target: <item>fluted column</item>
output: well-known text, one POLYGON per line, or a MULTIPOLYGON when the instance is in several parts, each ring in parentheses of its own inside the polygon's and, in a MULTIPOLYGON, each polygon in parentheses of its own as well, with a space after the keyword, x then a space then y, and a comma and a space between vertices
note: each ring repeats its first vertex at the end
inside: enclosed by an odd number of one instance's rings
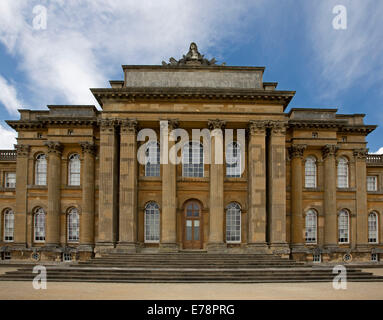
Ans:
POLYGON ((325 234, 324 239, 324 243, 325 247, 335 247, 337 244, 337 219, 336 196, 336 185, 337 187, 336 178, 337 177, 336 170, 336 153, 339 148, 335 145, 326 145, 322 150, 322 155, 324 162, 324 209, 325 221, 324 232, 325 234))
POLYGON ((169 151, 175 143, 173 139, 169 139, 172 130, 178 127, 178 121, 174 120, 168 120, 166 121, 161 121, 161 152, 162 174, 162 197, 161 220, 161 238, 160 249, 163 251, 177 251, 178 249, 176 227, 176 214, 177 210, 176 187, 176 167, 175 162, 170 160, 176 155, 168 153, 169 151), (164 158, 167 153, 167 163, 164 163, 164 158))
POLYGON ((251 121, 249 127, 248 161, 248 185, 249 195, 248 200, 249 204, 248 219, 248 248, 251 250, 261 251, 260 250, 266 251, 267 247, 266 240, 266 130, 264 121, 251 121))
POLYGON ((80 248, 85 251, 91 251, 94 245, 95 241, 94 233, 95 225, 95 162, 95 155, 96 147, 93 143, 87 142, 80 143, 82 150, 83 161, 82 172, 82 179, 81 183, 82 187, 82 211, 80 225, 80 248))
POLYGON ((367 179, 366 175, 367 171, 366 166, 366 159, 368 151, 367 149, 356 149, 353 153, 355 158, 356 184, 356 244, 359 249, 366 248, 368 244, 368 228, 367 187, 367 179))
POLYGON ((100 165, 99 170, 99 215, 98 226, 97 253, 113 248, 114 244, 117 239, 117 233, 118 219, 117 214, 118 206, 118 161, 117 156, 118 152, 117 147, 116 124, 116 120, 112 119, 104 119, 99 122, 100 126, 100 142, 99 161, 100 165))
POLYGON ((289 150, 290 151, 291 165, 291 226, 290 230, 291 236, 291 242, 292 246, 301 246, 305 243, 304 237, 305 227, 303 213, 303 188, 302 163, 304 150, 306 149, 306 145, 292 145, 289 150))
POLYGON ((210 196, 209 215, 209 231, 208 250, 210 251, 221 250, 224 246, 224 216, 225 212, 224 207, 224 174, 223 161, 223 135, 222 128, 223 130, 226 122, 216 119, 218 120, 209 120, 208 126, 211 131, 211 146, 210 169, 210 191, 209 198, 210 196))
POLYGON ((277 253, 286 254, 290 252, 286 241, 286 148, 285 144, 286 136, 286 123, 282 121, 270 121, 269 158, 269 175, 270 179, 269 184, 269 223, 270 245, 273 252, 277 253))
POLYGON ((16 148, 17 152, 16 173, 16 199, 15 222, 15 245, 24 246, 31 246, 31 239, 27 239, 27 213, 28 209, 27 204, 27 191, 28 163, 28 158, 30 149, 30 145, 17 145, 16 148))
POLYGON ((137 145, 136 138, 137 120, 122 120, 120 123, 120 187, 119 198, 119 238, 118 249, 125 251, 136 251, 137 239, 137 145))
POLYGON ((48 148, 48 211, 46 217, 46 245, 58 246, 60 243, 60 224, 61 202, 61 165, 62 145, 58 142, 49 141, 46 144, 48 148))

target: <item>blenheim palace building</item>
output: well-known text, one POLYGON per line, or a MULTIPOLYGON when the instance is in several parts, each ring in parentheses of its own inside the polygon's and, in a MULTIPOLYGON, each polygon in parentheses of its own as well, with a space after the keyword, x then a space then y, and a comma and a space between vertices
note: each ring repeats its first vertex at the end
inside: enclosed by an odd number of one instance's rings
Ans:
POLYGON ((179 60, 172 58, 161 65, 123 65, 124 79, 110 81, 110 88, 90 89, 102 110, 92 105, 48 105, 46 110, 19 109, 20 119, 6 122, 19 134, 14 150, 0 150, 0 194, 1 230, 0 249, 2 259, 56 261, 64 259, 85 260, 112 252, 128 254, 134 252, 189 252, 267 254, 308 262, 376 261, 383 256, 383 156, 368 154, 366 138, 377 126, 364 124, 364 114, 339 114, 336 109, 293 108, 285 112, 295 92, 278 90, 275 82, 263 82, 264 67, 227 66, 205 58, 192 42, 189 52, 179 60), (210 148, 206 153, 204 137, 180 143, 174 129, 180 129, 191 137, 194 129, 209 133, 222 129, 222 135, 210 135, 210 148), (161 161, 172 149, 181 161, 161 161), (223 162, 215 161, 218 152, 216 146, 223 141, 223 162), (138 154, 142 149, 144 161, 139 161, 138 154), (152 132, 156 139, 142 133, 152 132), (225 132, 233 132, 230 140, 225 132))

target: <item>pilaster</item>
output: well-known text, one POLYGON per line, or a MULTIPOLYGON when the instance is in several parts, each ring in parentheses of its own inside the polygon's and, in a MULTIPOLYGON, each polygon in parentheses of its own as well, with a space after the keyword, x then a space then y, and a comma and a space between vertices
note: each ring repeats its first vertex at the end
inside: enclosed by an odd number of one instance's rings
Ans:
POLYGON ((322 155, 324 162, 324 214, 325 218, 324 233, 324 243, 325 247, 329 248, 337 246, 337 219, 336 196, 336 154, 339 148, 335 145, 327 145, 322 148, 322 155))
POLYGON ((222 130, 225 126, 225 122, 218 119, 208 120, 208 126, 211 131, 211 146, 210 169, 210 189, 209 198, 210 202, 209 207, 209 227, 208 250, 211 251, 220 251, 224 246, 224 215, 225 213, 223 195, 224 197, 224 180, 223 157, 223 134, 222 130))
POLYGON ((81 145, 83 159, 82 178, 81 184, 82 186, 82 211, 80 225, 80 249, 84 251, 91 251, 94 245, 95 241, 95 202, 95 159, 96 147, 94 143, 88 142, 82 142, 81 145))
POLYGON ((100 129, 100 140, 99 163, 99 209, 98 232, 98 237, 96 245, 96 251, 101 252, 113 248, 117 238, 117 229, 118 223, 117 219, 118 181, 118 163, 117 134, 116 136, 118 122, 114 119, 103 119, 99 121, 100 129))
POLYGON ((136 140, 137 122, 135 119, 120 120, 120 177, 119 200, 119 241, 117 247, 120 250, 136 252, 137 247, 137 217, 138 219, 137 210, 137 144, 136 140))
POLYGON ((305 242, 304 238, 305 226, 303 214, 303 180, 302 171, 303 153, 307 146, 297 144, 299 145, 292 145, 289 149, 290 156, 291 162, 291 230, 290 228, 291 236, 291 243, 292 247, 297 246, 302 246, 305 242))
POLYGON ((355 160, 356 194, 356 246, 360 248, 368 246, 368 228, 367 187, 367 179, 366 175, 367 171, 366 164, 366 158, 368 153, 368 149, 355 149, 353 153, 355 160))
POLYGON ((60 243, 60 225, 61 203, 61 158, 63 147, 60 142, 49 141, 45 144, 48 148, 48 211, 46 217, 46 246, 58 246, 60 243))
POLYGON ((14 244, 18 246, 23 246, 23 247, 28 245, 27 234, 27 213, 28 209, 27 202, 27 190, 28 164, 28 160, 30 149, 30 145, 17 145, 16 148, 17 152, 16 173, 16 199, 15 222, 15 240, 14 244))
POLYGON ((286 148, 285 144, 286 138, 286 121, 270 121, 268 125, 270 126, 269 153, 268 163, 270 172, 269 191, 269 223, 270 245, 272 252, 277 253, 286 254, 290 252, 286 239, 286 148))
MULTIPOLYGON (((166 152, 168 156, 168 163, 162 163, 162 197, 161 220, 161 232, 160 247, 161 251, 178 251, 176 220, 177 205, 176 196, 176 166, 171 159, 175 159, 175 154, 169 154, 169 151, 175 143, 174 139, 170 139, 171 131, 178 127, 178 120, 170 120, 161 121, 161 152, 166 152)), ((161 156, 161 160, 165 157, 161 156)))
POLYGON ((256 251, 267 251, 266 234, 266 167, 266 126, 265 121, 250 121, 249 128, 248 161, 248 186, 249 194, 248 201, 249 205, 248 218, 248 249, 256 251))

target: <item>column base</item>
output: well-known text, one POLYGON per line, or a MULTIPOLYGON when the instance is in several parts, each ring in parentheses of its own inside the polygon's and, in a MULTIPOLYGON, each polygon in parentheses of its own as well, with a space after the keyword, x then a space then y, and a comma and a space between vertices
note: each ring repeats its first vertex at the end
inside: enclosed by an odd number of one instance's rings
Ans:
POLYGON ((288 257, 290 253, 290 249, 288 244, 286 242, 282 242, 280 243, 271 243, 270 245, 270 249, 273 254, 279 254, 283 256, 287 256, 288 257))
POLYGON ((137 243, 125 242, 121 242, 116 245, 116 247, 115 252, 120 253, 137 253, 138 251, 138 247, 139 247, 137 243))
POLYGON ((94 249, 94 245, 88 244, 82 244, 78 246, 78 251, 81 252, 92 252, 93 254, 94 249))
POLYGON ((111 242, 97 242, 94 250, 95 254, 96 257, 100 257, 103 254, 112 252, 114 249, 114 244, 111 242))
POLYGON ((258 243, 248 243, 246 247, 246 251, 252 254, 269 254, 271 253, 269 248, 266 242, 260 242, 258 243))
POLYGON ((207 246, 207 251, 210 253, 223 253, 227 252, 227 247, 225 243, 208 243, 207 246))
POLYGON ((162 252, 179 252, 179 247, 177 243, 160 243, 159 247, 159 251, 162 252))

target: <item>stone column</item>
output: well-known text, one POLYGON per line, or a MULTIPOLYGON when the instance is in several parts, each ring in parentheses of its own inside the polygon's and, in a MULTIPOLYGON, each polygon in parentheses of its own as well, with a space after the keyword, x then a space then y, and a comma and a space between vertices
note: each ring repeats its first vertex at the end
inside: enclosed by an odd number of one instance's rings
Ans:
POLYGON ((266 130, 264 121, 251 121, 249 127, 248 160, 248 201, 249 205, 248 218, 248 249, 252 251, 263 252, 267 252, 266 233, 266 206, 267 202, 266 195, 266 130))
POLYGON ((223 158, 224 152, 223 134, 222 129, 223 131, 226 122, 216 119, 218 120, 209 120, 208 125, 209 129, 212 130, 211 135, 211 146, 210 169, 210 191, 209 196, 210 200, 209 209, 210 209, 209 216, 209 227, 208 250, 211 251, 219 251, 223 249, 225 245, 224 242, 224 216, 225 212, 224 203, 224 177, 223 158))
POLYGON ((283 121, 271 121, 270 123, 269 156, 268 163, 270 172, 269 173, 270 180, 268 184, 269 188, 269 220, 270 248, 274 253, 287 254, 290 252, 286 239, 286 148, 285 144, 286 136, 286 123, 283 121))
POLYGON ((117 227, 118 223, 117 219, 118 175, 118 161, 117 156, 118 152, 117 148, 116 125, 116 120, 112 119, 104 119, 99 122, 100 126, 99 177, 99 208, 98 231, 98 237, 96 245, 96 252, 101 253, 109 250, 113 248, 117 237, 117 227))
POLYGON ((82 179, 81 183, 82 187, 82 209, 80 225, 80 249, 83 251, 88 251, 92 252, 95 241, 94 233, 95 225, 95 155, 96 147, 93 143, 87 142, 82 142, 81 144, 83 158, 82 175, 82 179))
POLYGON ((59 246, 60 242, 60 225, 61 203, 61 158, 63 146, 58 142, 50 141, 46 143, 48 149, 48 211, 46 217, 46 246, 59 246))
POLYGON ((324 234, 324 243, 325 247, 329 248, 337 246, 337 219, 336 196, 336 182, 337 177, 336 168, 336 153, 339 148, 335 145, 326 145, 322 150, 322 155, 324 162, 324 205, 323 203, 325 219, 324 234))
POLYGON ((30 149, 30 145, 17 145, 16 148, 17 152, 16 173, 16 206, 14 215, 15 221, 15 230, 14 228, 15 236, 14 234, 15 240, 14 244, 21 247, 30 246, 32 239, 27 239, 27 213, 28 209, 27 202, 27 188, 28 180, 27 182, 28 172, 28 158, 30 149))
POLYGON ((367 179, 366 175, 367 171, 366 166, 366 159, 368 151, 367 149, 358 149, 354 150, 353 154, 355 158, 355 165, 356 195, 356 246, 360 249, 367 249, 368 245, 368 228, 367 187, 367 179))
POLYGON ((161 225, 160 247, 161 251, 178 251, 176 228, 177 199, 176 196, 176 167, 175 162, 170 160, 176 155, 169 154, 169 151, 175 143, 174 141, 169 141, 171 131, 178 127, 178 121, 174 120, 167 120, 165 121, 161 121, 161 151, 162 173, 162 192, 161 225), (166 158, 167 163, 164 163, 164 158, 166 158))
POLYGON ((290 151, 291 165, 291 226, 290 230, 291 234, 291 246, 296 249, 303 246, 305 240, 304 238, 305 226, 303 214, 303 180, 302 171, 303 173, 302 163, 304 150, 306 149, 306 145, 292 145, 289 150, 290 151))
POLYGON ((136 137, 137 121, 133 120, 122 120, 120 123, 120 175, 119 210, 119 242, 117 246, 120 251, 129 251, 136 252, 137 240, 137 225, 138 221, 137 208, 137 146, 136 137))

